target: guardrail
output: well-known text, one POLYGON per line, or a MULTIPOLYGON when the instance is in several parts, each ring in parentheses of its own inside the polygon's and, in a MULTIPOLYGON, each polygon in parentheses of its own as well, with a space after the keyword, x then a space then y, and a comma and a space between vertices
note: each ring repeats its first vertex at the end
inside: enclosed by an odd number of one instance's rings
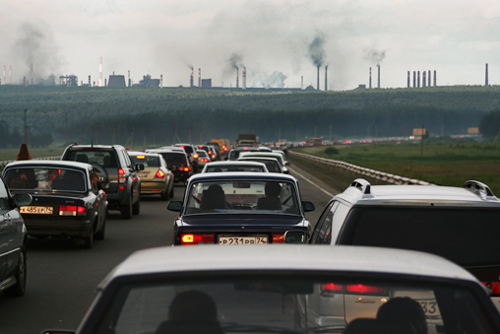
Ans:
MULTIPOLYGON (((60 160, 61 158, 61 156, 53 156, 51 157, 46 157, 34 158, 31 160, 60 160)), ((0 166, 2 170, 8 164, 12 162, 14 162, 17 160, 10 160, 6 161, 0 161, 0 166)))
POLYGON ((373 178, 391 184, 421 185, 432 185, 431 183, 424 181, 400 176, 388 173, 382 172, 367 168, 354 165, 343 161, 328 159, 319 157, 308 154, 296 152, 288 150, 287 154, 305 159, 320 164, 331 167, 335 167, 340 168, 364 176, 373 178))

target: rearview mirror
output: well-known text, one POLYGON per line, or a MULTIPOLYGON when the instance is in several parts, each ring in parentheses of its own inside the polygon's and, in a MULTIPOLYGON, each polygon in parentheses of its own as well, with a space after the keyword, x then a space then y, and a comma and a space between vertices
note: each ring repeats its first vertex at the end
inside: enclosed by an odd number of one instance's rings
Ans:
POLYGON ((307 241, 307 237, 304 231, 297 231, 289 230, 291 231, 286 231, 284 234, 284 241, 285 243, 296 244, 305 244, 307 241))
POLYGON ((145 168, 144 164, 140 163, 139 163, 135 165, 135 170, 137 171, 141 171, 145 169, 145 168))
POLYGON ((315 210, 315 207, 313 203, 308 201, 302 201, 302 205, 304 212, 310 212, 315 210))
POLYGON ((14 195, 14 202, 15 202, 17 206, 26 206, 31 204, 32 202, 32 197, 30 194, 24 193, 26 194, 21 193, 19 194, 14 195))

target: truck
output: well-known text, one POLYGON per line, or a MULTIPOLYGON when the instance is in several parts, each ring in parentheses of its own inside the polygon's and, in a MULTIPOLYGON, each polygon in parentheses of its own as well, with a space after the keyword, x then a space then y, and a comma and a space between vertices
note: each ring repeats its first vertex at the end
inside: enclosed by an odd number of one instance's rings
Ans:
POLYGON ((228 139, 222 139, 216 138, 218 139, 212 139, 211 142, 210 142, 206 144, 211 144, 218 147, 219 148, 221 160, 226 160, 230 149, 230 144, 228 139))
POLYGON ((244 146, 242 145, 249 146, 256 146, 258 139, 258 137, 254 134, 239 134, 237 141, 237 145, 240 146, 244 146))

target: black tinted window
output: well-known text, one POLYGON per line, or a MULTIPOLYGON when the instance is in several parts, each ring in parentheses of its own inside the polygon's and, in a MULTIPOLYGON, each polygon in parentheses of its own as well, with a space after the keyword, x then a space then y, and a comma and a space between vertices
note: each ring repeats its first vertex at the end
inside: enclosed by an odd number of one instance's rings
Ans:
POLYGON ((442 256, 461 265, 500 263, 500 243, 498 239, 500 232, 500 226, 499 222, 500 210, 474 209, 442 209, 438 208, 430 209, 400 208, 354 208, 349 216, 339 241, 342 244, 348 244, 397 248, 422 251, 442 256))
POLYGON ((103 167, 118 167, 116 155, 114 151, 92 150, 71 150, 64 160, 76 161, 90 163, 94 163, 99 165, 103 167))
POLYGON ((187 164, 186 158, 185 154, 180 153, 160 153, 168 164, 175 163, 180 163, 187 164))

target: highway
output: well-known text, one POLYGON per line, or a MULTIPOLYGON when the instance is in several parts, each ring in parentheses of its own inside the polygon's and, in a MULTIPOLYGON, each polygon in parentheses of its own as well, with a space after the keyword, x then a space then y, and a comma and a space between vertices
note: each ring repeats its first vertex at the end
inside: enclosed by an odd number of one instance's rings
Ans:
MULTIPOLYGON (((112 269, 134 251, 146 248, 171 245, 173 239, 172 228, 176 213, 165 210, 168 202, 156 197, 142 196, 141 214, 129 220, 122 220, 118 211, 110 211, 107 223, 105 241, 95 241, 93 249, 87 250, 76 247, 71 240, 48 239, 44 240, 29 238, 28 247, 28 279, 26 296, 18 298, 9 298, 0 294, 0 334, 29 334, 39 333, 45 329, 76 329, 95 296, 96 287, 112 269)), ((316 177, 292 165, 291 172, 299 181, 302 200, 311 201, 315 204, 316 210, 305 215, 314 226, 331 197, 344 189, 334 189, 325 185, 316 177)), ((176 186, 174 200, 180 200, 184 190, 183 186, 176 186)))

